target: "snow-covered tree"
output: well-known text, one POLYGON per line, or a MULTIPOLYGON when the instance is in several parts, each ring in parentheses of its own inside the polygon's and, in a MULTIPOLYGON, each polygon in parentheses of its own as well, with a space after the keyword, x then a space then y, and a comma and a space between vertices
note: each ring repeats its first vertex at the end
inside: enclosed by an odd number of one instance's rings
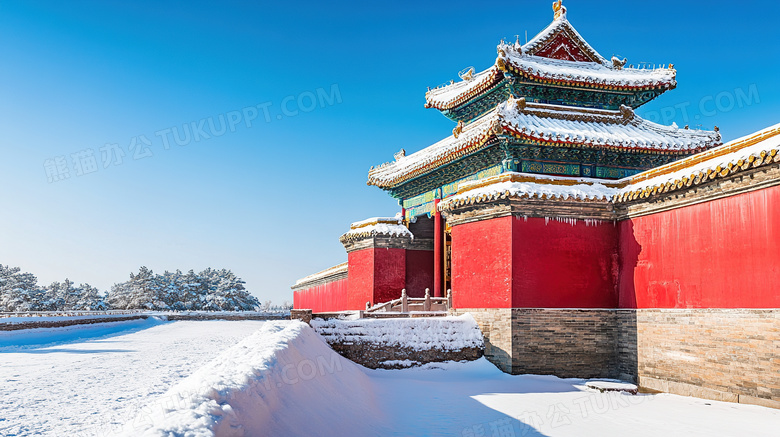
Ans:
POLYGON ((73 304, 72 310, 91 310, 96 311, 109 309, 108 305, 105 301, 105 296, 96 288, 86 283, 84 283, 79 285, 80 292, 77 300, 73 304))
POLYGON ((0 311, 20 312, 23 311, 35 311, 41 309, 41 302, 44 293, 42 289, 38 286, 36 277, 29 273, 23 273, 20 268, 7 266, 0 264, 0 311))
POLYGON ((134 309, 165 310, 170 308, 165 301, 164 288, 161 283, 151 270, 144 266, 142 266, 137 274, 131 273, 129 281, 123 283, 115 284, 112 288, 107 299, 110 306, 116 309, 134 309))
POLYGON ((260 302, 245 289, 244 282, 228 269, 217 270, 209 268, 196 274, 192 269, 183 275, 181 271, 171 272, 167 271, 161 275, 156 275, 146 267, 142 267, 137 274, 131 274, 129 281, 113 285, 107 301, 113 308, 126 309, 173 310, 239 311, 252 310, 260 306, 260 302))

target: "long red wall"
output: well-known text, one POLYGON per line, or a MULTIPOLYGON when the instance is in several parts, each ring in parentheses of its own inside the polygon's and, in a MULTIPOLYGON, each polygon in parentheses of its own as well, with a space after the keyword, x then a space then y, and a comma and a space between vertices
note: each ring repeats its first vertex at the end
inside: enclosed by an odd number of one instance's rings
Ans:
POLYGON ((319 285, 303 290, 298 290, 294 292, 294 308, 299 309, 303 308, 310 309, 314 312, 327 312, 344 310, 348 304, 347 300, 348 286, 348 278, 343 279, 319 285))
MULTIPOLYGON (((452 273, 453 305, 458 308, 780 308, 780 185, 614 223, 604 222, 593 225, 578 220, 575 225, 541 218, 522 218, 504 217, 457 225, 452 228, 452 273)), ((349 281, 344 280, 295 293, 295 307, 318 311, 363 310, 367 301, 374 304, 398 298, 403 287, 413 297, 422 296, 424 289, 432 287, 432 252, 397 249, 372 248, 351 252, 349 256, 349 281)))
POLYGON ((780 308, 780 185, 620 222, 620 254, 621 272, 619 286, 620 308, 780 308))

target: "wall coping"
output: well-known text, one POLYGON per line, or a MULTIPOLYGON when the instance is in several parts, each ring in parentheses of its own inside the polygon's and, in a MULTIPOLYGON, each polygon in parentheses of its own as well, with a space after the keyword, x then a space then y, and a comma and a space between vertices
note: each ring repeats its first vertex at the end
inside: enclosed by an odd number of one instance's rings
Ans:
POLYGON ((310 275, 298 280, 291 288, 293 291, 297 291, 310 288, 315 286, 322 285, 344 279, 346 279, 348 274, 348 264, 347 262, 338 265, 310 275))
POLYGON ((687 182, 669 183, 667 188, 662 187, 651 190, 644 194, 629 192, 622 195, 632 195, 616 202, 617 197, 610 201, 598 200, 583 200, 537 197, 514 197, 506 195, 486 197, 469 202, 445 203, 442 213, 450 226, 508 216, 589 220, 618 221, 649 215, 772 187, 780 185, 780 158, 776 163, 772 157, 772 162, 745 169, 735 166, 730 170, 725 168, 726 175, 709 178, 686 178, 687 182))
POLYGON ((375 249, 379 248, 390 249, 423 250, 433 250, 433 239, 425 239, 413 238, 410 233, 408 235, 368 234, 353 238, 340 240, 348 253, 355 251, 367 249, 375 249))

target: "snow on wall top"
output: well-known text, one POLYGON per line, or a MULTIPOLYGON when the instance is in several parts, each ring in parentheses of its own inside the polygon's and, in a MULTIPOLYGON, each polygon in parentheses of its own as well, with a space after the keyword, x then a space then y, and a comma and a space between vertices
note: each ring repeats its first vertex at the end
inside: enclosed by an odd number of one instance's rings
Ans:
POLYGON ((440 210, 447 211, 459 206, 509 198, 533 198, 557 200, 596 201, 609 202, 619 191, 618 186, 599 179, 541 176, 530 174, 512 172, 486 178, 481 180, 465 183, 460 186, 458 194, 442 201, 439 206, 440 210))
POLYGON ((384 188, 396 186, 490 145, 497 136, 506 135, 552 147, 570 145, 593 148, 646 150, 662 152, 687 152, 707 149, 720 143, 719 132, 682 129, 672 126, 664 126, 639 118, 627 106, 618 111, 602 110, 533 103, 526 103, 524 99, 510 99, 491 111, 465 126, 458 136, 452 135, 420 151, 369 170, 368 183, 384 188))
POLYGON ((482 334, 474 318, 469 314, 459 316, 408 318, 344 320, 334 319, 312 319, 311 326, 321 335, 332 338, 339 342, 351 342, 376 343, 391 346, 399 346, 419 350, 437 349, 451 351, 456 351, 468 348, 480 348, 484 347, 482 334))
POLYGON ((296 281, 295 286, 294 284, 293 289, 302 284, 319 280, 332 276, 343 274, 348 271, 348 263, 343 263, 316 273, 307 276, 296 281))
POLYGON ((355 229, 371 225, 382 224, 399 224, 401 219, 400 215, 393 217, 374 217, 363 220, 356 222, 351 223, 350 228, 355 229))
POLYGON ((710 180, 771 163, 780 162, 780 123, 757 132, 730 142, 724 145, 673 163, 652 169, 622 180, 629 183, 616 194, 615 201, 620 202, 644 198, 652 195, 703 183, 710 180))
POLYGON ((407 227, 402 224, 400 215, 392 218, 382 217, 375 217, 358 222, 352 223, 350 231, 342 235, 339 240, 343 242, 378 235, 384 235, 404 237, 408 237, 413 238, 413 234, 409 231, 407 227))

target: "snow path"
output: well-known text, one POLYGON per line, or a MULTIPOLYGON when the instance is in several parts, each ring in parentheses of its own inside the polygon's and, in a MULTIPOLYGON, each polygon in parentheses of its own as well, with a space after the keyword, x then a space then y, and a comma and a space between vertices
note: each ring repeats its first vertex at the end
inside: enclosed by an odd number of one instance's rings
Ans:
POLYGON ((0 399, 0 436, 43 435, 47 436, 110 435, 152 399, 165 393, 173 384, 188 376, 225 350, 261 327, 263 321, 197 321, 161 322, 155 319, 75 327, 31 330, 21 333, 0 335, 0 381, 2 388, 0 399), (7 347, 13 335, 23 347, 7 347))
POLYGON ((483 358, 475 362, 431 364, 422 368, 395 370, 364 370, 375 381, 376 397, 385 401, 383 407, 387 416, 394 418, 392 431, 384 435, 401 436, 508 436, 592 437, 643 436, 776 436, 780 425, 780 411, 762 407, 705 400, 666 394, 649 395, 645 394, 601 393, 586 388, 584 379, 562 379, 551 376, 531 375, 506 375, 483 358))
MULTIPOLYGON (((404 370, 369 370, 337 356, 310 328, 297 322, 212 321, 168 322, 149 320, 78 329, 62 328, 26 332, 22 347, 0 347, 0 435, 16 436, 39 435, 114 435, 124 425, 154 409, 155 402, 177 387, 191 394, 206 388, 206 398, 195 396, 173 404, 181 408, 206 406, 200 418, 229 419, 216 435, 327 436, 364 435, 393 436, 547 436, 551 437, 696 436, 776 436, 780 425, 780 410, 663 394, 633 396, 622 393, 603 393, 585 388, 586 380, 530 375, 506 375, 484 359, 467 363, 440 363, 404 370), (263 432, 242 433, 231 425, 236 418, 249 428, 263 432), (53 339, 60 344, 38 346, 53 339)), ((209 430, 188 420, 186 428, 195 430, 194 435, 213 435, 209 430)), ((187 416, 172 414, 164 417, 175 419, 187 416)))

